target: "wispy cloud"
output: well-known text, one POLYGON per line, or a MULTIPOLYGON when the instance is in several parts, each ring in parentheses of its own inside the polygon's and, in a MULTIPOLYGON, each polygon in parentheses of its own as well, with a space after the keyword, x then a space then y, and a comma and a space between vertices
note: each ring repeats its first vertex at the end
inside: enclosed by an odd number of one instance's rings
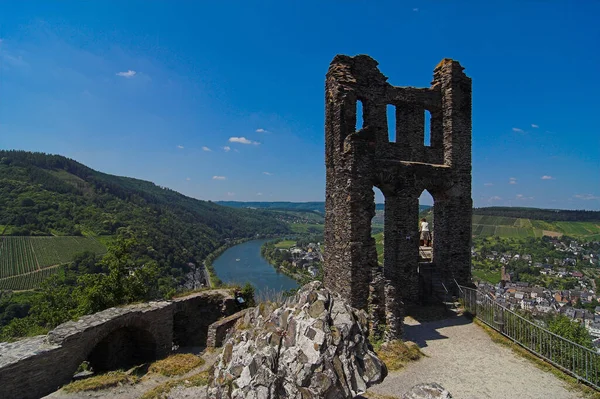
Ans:
POLYGON ((125 72, 117 72, 116 75, 121 77, 128 78, 133 78, 137 73, 137 72, 133 70, 129 70, 125 72))
POLYGON ((186 180, 187 181, 191 181, 191 178, 187 177, 186 180))
POLYGON ((216 175, 211 178, 214 180, 226 180, 226 177, 224 176, 220 176, 216 175))
POLYGON ((517 179, 513 177, 510 177, 509 180, 509 184, 517 184, 517 179))
POLYGON ((202 149, 203 151, 210 152, 212 151, 209 147, 205 146, 203 146, 202 149))
POLYGON ((484 186, 493 186, 493 183, 484 183, 484 186))
POLYGON ((516 199, 521 200, 532 200, 535 198, 533 197, 527 197, 522 194, 517 194, 516 197, 516 199))
POLYGON ((274 174, 270 172, 265 172, 267 171, 263 172, 264 175, 267 175, 270 176, 274 174))
POLYGON ((539 128, 539 125, 535 124, 531 124, 531 127, 534 128, 539 128))
POLYGON ((522 133, 524 132, 524 130, 519 128, 513 127, 512 130, 513 132, 522 133))
POLYGON ((414 12, 418 12, 419 10, 419 8, 413 8, 412 11, 414 12))
POLYGON ((269 133, 269 131, 265 129, 261 128, 256 129, 256 132, 259 133, 269 133))
POLYGON ((262 196, 264 194, 260 192, 259 192, 255 194, 258 196, 262 196))
POLYGON ((244 137, 230 137, 229 140, 229 142, 244 144, 252 144, 257 145, 261 143, 254 141, 248 139, 244 137))
POLYGON ((184 146, 182 145, 177 145, 177 148, 180 149, 184 149, 184 146))
POLYGON ((227 192, 227 196, 230 197, 236 196, 235 195, 235 193, 233 192, 227 192))
POLYGON ((228 146, 224 146, 223 149, 225 152, 228 152, 232 149, 228 146))
POLYGON ((554 180, 554 178, 553 177, 548 175, 545 175, 540 178, 543 180, 554 180))
POLYGON ((3 62, 0 67, 29 67, 29 63, 24 60, 21 54, 15 56, 14 52, 9 52, 6 47, 7 47, 4 42, 4 39, 0 39, 0 61, 4 61, 3 62))
POLYGON ((600 196, 596 196, 592 194, 577 194, 572 197, 583 200, 600 200, 600 196))
POLYGON ((498 196, 493 196, 488 199, 489 202, 502 200, 502 198, 498 196))

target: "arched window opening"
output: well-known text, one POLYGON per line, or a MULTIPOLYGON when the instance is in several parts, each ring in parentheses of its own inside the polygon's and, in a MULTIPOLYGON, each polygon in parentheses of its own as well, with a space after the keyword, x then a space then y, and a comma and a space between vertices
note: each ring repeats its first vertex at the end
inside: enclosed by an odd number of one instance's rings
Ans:
POLYGON ((383 194, 379 188, 373 187, 375 202, 375 215, 371 222, 371 230, 375 240, 377 252, 378 263, 381 267, 383 265, 384 253, 384 211, 385 199, 383 194))
POLYGON ((430 193, 426 190, 424 190, 419 197, 419 233, 420 259, 426 261, 433 261, 433 249, 432 251, 434 236, 434 232, 435 228, 434 223, 434 200, 430 193))
POLYGON ((389 142, 396 142, 397 133, 396 130, 396 107, 393 105, 388 104, 387 107, 387 120, 388 138, 389 142))
POLYGON ((364 113, 363 104, 361 100, 357 100, 356 105, 356 122, 355 131, 357 131, 363 128, 364 126, 364 113))
POLYGON ((430 147, 431 145, 431 115, 430 111, 426 110, 425 110, 424 131, 424 145, 430 147))

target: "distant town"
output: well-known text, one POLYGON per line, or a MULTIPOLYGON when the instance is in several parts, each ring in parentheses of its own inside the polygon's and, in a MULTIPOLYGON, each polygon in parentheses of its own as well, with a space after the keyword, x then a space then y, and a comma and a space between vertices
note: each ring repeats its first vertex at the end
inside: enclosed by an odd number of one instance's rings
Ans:
POLYGON ((486 293, 498 303, 514 311, 525 312, 537 320, 551 314, 560 314, 584 325, 592 338, 593 345, 600 353, 600 308, 597 295, 597 286, 600 282, 600 242, 581 242, 568 237, 549 237, 519 241, 495 237, 475 241, 472 248, 473 274, 478 288, 486 293))

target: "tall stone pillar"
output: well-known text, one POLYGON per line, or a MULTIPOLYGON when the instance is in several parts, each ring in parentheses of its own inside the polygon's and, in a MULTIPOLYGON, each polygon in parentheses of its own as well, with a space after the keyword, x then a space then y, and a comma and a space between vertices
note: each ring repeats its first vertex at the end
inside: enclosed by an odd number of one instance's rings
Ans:
MULTIPOLYGON (((443 131, 443 157, 445 165, 451 167, 452 187, 435 200, 435 219, 436 217, 434 248, 436 266, 441 268, 443 278, 452 284, 454 278, 461 284, 471 284, 471 240, 472 218, 471 175, 471 79, 464 74, 464 68, 456 61, 445 59, 435 68, 433 85, 441 90, 441 108, 443 131)), ((455 288, 455 284, 450 285, 455 288)))
POLYGON ((377 126, 366 125, 376 117, 379 111, 367 102, 363 102, 365 125, 360 134, 356 133, 356 94, 351 88, 330 76, 338 71, 333 69, 328 75, 326 93, 326 164, 327 170, 325 230, 324 234, 325 254, 324 282, 326 286, 346 298, 353 307, 366 310, 368 306, 369 286, 371 279, 371 269, 377 267, 377 258, 375 241, 371 236, 371 220, 375 213, 372 172, 373 155, 377 126))

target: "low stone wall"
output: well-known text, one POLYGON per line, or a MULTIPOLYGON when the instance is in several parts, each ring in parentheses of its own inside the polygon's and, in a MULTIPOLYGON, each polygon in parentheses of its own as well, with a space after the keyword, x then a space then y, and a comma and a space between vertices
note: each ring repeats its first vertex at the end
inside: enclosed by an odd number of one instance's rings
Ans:
POLYGON ((192 341, 191 334, 198 333, 204 341, 196 343, 202 346, 206 345, 208 326, 224 316, 232 315, 237 309, 234 297, 227 290, 211 290, 197 293, 170 301, 144 303, 109 309, 62 324, 45 336, 38 336, 11 343, 0 343, 0 398, 33 399, 49 394, 70 381, 78 366, 85 360, 92 361, 98 370, 110 368, 116 365, 146 361, 167 356, 171 352, 175 336, 187 341, 192 341), (182 325, 176 323, 176 315, 187 322, 185 331, 181 331, 182 325))
POLYGON ((232 315, 217 321, 211 324, 208 328, 208 336, 206 342, 206 347, 220 347, 225 339, 227 333, 235 324, 240 318, 244 317, 246 313, 250 310, 255 308, 248 308, 250 309, 245 309, 232 315))

